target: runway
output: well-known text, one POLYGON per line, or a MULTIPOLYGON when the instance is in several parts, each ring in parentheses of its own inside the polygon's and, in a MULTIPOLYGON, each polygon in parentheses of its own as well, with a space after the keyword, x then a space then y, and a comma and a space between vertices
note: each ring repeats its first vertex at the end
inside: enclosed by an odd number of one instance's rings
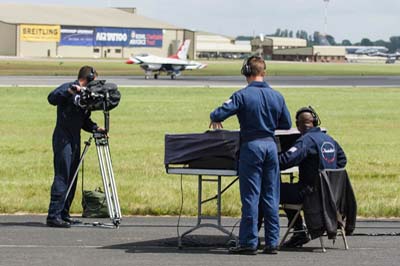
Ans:
MULTIPOLYGON (((400 87, 400 76, 271 76, 265 79, 272 87, 400 87)), ((168 77, 162 75, 158 80, 152 79, 146 80, 141 76, 100 76, 99 78, 115 83, 119 86, 130 87, 176 87, 180 86, 191 87, 244 87, 246 83, 245 79, 241 76, 179 76, 176 80, 172 80, 168 77)), ((49 86, 53 87, 73 80, 77 77, 71 76, 0 76, 0 86, 49 86)))
MULTIPOLYGON (((324 240, 327 252, 321 254, 320 243, 318 239, 313 240, 300 249, 281 250, 278 255, 273 256, 260 253, 256 256, 240 256, 228 254, 226 243, 228 239, 213 228, 203 228, 183 239, 183 249, 177 249, 177 217, 123 217, 121 227, 117 229, 111 229, 96 227, 75 227, 68 229, 51 228, 44 226, 45 216, 31 215, 0 215, 0 265, 12 266, 17 265, 131 265, 151 266, 156 265, 213 265, 220 266, 243 265, 267 265, 284 266, 289 265, 308 266, 316 264, 321 265, 341 265, 345 266, 356 265, 373 266, 398 265, 400 258, 399 236, 400 232, 400 222, 396 220, 376 221, 358 220, 354 236, 348 236, 349 250, 344 250, 343 242, 339 236, 334 245, 325 236, 324 240)), ((222 223, 230 231, 238 234, 237 218, 223 218, 222 223)), ((184 217, 181 221, 180 233, 186 231, 197 222, 196 218, 190 218, 184 217)), ((287 220, 283 218, 281 232, 282 236, 287 220)), ((85 219, 84 222, 97 221, 94 219, 85 219)), ((96 219, 105 222, 109 222, 109 219, 96 219)), ((259 236, 263 239, 262 232, 259 236)))

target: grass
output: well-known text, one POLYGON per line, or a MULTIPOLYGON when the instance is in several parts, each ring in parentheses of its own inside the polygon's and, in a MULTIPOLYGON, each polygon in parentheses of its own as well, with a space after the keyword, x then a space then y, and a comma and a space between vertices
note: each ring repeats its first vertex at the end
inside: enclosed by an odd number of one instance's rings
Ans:
MULTIPOLYGON (((208 129, 209 112, 229 97, 235 89, 229 88, 121 88, 122 98, 120 106, 111 112, 110 146, 123 214, 177 215, 180 208, 180 176, 166 175, 163 163, 164 151, 164 133, 175 133, 201 132, 208 129)), ((285 97, 292 115, 299 107, 312 104, 319 113, 324 126, 341 144, 348 157, 348 168, 358 202, 358 215, 368 217, 400 217, 400 154, 397 150, 400 146, 400 110, 398 106, 400 99, 400 89, 389 88, 329 88, 295 89, 279 89, 285 97)), ((48 207, 51 185, 53 177, 51 137, 55 121, 56 109, 48 104, 46 98, 51 88, 0 88, 1 103, 0 108, 0 213, 32 212, 37 213, 45 213, 48 207)), ((197 204, 197 179, 192 176, 183 176, 184 202, 183 212, 187 215, 195 215, 197 204)), ((95 148, 90 147, 85 165, 85 189, 93 189, 97 186, 101 186, 101 180, 98 170, 95 148)), ((223 214, 237 216, 240 212, 240 203, 237 184, 223 195, 223 214)), ((229 118, 224 125, 226 129, 238 129, 237 118, 229 118)), ((80 185, 71 211, 80 213, 80 185)), ((94 112, 92 116, 95 121, 102 122, 102 112, 94 112)), ((213 213, 215 205, 212 201, 206 207, 206 212, 213 213)), ((213 188, 205 187, 206 195, 212 196, 216 193, 213 188)), ((86 140, 90 135, 82 132, 82 139, 86 140)), ((225 183, 231 182, 232 178, 226 178, 225 183)))
MULTIPOLYGON (((98 60, 86 61, 68 60, 60 59, 58 60, 39 60, 35 61, 19 60, 0 60, 0 75, 49 75, 54 76, 71 75, 75 76, 78 68, 83 65, 90 64, 94 66, 102 76, 109 75, 127 75, 144 76, 143 71, 139 66, 124 64, 124 60, 98 60)), ((340 64, 318 63, 301 63, 279 62, 267 61, 267 68, 268 75, 275 76, 297 76, 304 75, 308 76, 312 75, 321 76, 367 76, 398 75, 400 72, 400 64, 394 64, 390 65, 382 64, 340 64)), ((182 75, 209 76, 227 76, 240 75, 239 71, 243 61, 232 60, 234 61, 216 61, 198 60, 208 64, 207 68, 201 70, 189 71, 184 71, 182 75)))

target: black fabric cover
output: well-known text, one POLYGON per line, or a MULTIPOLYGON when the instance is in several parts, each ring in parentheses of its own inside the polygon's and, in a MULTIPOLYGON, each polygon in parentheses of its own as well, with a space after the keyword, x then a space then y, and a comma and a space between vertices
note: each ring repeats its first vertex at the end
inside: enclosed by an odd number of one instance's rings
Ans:
POLYGON ((93 80, 87 85, 86 90, 81 93, 81 104, 85 106, 85 108, 91 111, 99 110, 103 110, 104 106, 104 101, 106 104, 106 111, 111 110, 118 106, 120 101, 121 95, 116 84, 112 83, 108 83, 104 80, 93 80))
MULTIPOLYGON (((214 130, 216 131, 207 131, 203 133, 175 134, 165 134, 165 157, 164 161, 165 165, 171 165, 176 164, 189 166, 189 168, 204 169, 228 169, 237 170, 240 145, 240 131, 214 130)), ((301 135, 295 128, 288 130, 277 130, 275 138, 279 152, 283 152, 289 149, 301 135)))
POLYGON ((277 144, 279 154, 280 153, 284 152, 290 149, 295 143, 297 139, 301 136, 300 132, 296 129, 292 128, 293 129, 285 130, 276 130, 275 133, 275 140, 277 144))
POLYGON ((207 131, 204 133, 180 134, 165 134, 165 165, 176 164, 182 164, 187 165, 191 168, 204 169, 229 169, 236 170, 239 153, 240 137, 239 131, 216 130, 214 131, 207 131))

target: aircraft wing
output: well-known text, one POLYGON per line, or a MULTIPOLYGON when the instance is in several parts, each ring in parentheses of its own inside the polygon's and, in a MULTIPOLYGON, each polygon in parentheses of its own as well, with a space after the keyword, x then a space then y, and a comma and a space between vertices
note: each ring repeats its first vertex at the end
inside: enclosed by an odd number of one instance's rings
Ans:
POLYGON ((131 64, 159 64, 178 65, 187 65, 189 61, 179 59, 169 58, 160 57, 152 55, 139 55, 135 56, 131 56, 126 63, 131 64))

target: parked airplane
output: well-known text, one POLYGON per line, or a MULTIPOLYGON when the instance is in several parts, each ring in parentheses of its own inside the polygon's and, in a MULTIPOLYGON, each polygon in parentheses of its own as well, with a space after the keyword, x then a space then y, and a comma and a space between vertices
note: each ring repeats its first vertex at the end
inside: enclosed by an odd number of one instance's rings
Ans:
POLYGON ((392 53, 388 53, 388 50, 390 49, 385 48, 381 49, 373 48, 374 47, 370 48, 362 49, 356 51, 355 53, 358 54, 364 54, 370 56, 375 56, 386 57, 387 59, 386 63, 394 63, 394 61, 399 59, 400 57, 400 53, 398 52, 392 53))
POLYGON ((187 60, 187 55, 189 48, 190 44, 190 40, 185 40, 183 44, 179 48, 176 54, 172 55, 168 57, 161 57, 153 55, 147 54, 140 54, 135 56, 131 56, 126 62, 128 64, 138 64, 145 72, 145 79, 149 79, 150 75, 154 74, 154 79, 157 79, 161 72, 165 72, 172 77, 170 79, 174 79, 181 74, 181 71, 186 70, 201 69, 206 67, 207 65, 199 62, 187 60))

